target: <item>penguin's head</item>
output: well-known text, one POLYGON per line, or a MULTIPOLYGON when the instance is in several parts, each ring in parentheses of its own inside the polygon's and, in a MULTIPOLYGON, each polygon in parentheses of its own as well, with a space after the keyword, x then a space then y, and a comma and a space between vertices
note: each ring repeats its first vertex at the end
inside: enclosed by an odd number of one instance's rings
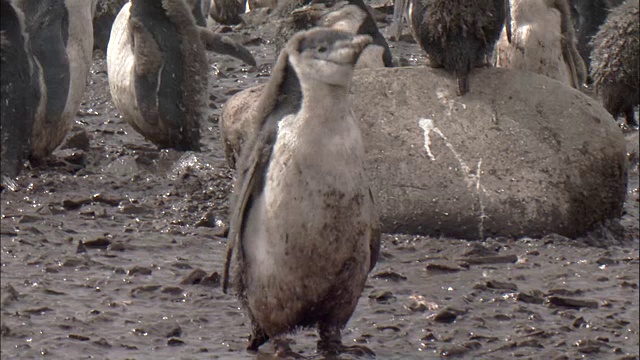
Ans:
POLYGON ((359 29, 365 21, 368 15, 366 11, 355 5, 352 5, 346 2, 342 2, 333 7, 333 11, 328 12, 321 18, 320 25, 326 27, 338 30, 346 31, 354 34, 358 33, 359 29))
POLYGON ((351 79, 355 64, 365 47, 373 41, 369 35, 354 35, 344 31, 322 28, 316 28, 306 31, 297 33, 288 43, 287 48, 290 63, 301 81, 305 79, 310 79, 336 86, 347 86, 351 79))

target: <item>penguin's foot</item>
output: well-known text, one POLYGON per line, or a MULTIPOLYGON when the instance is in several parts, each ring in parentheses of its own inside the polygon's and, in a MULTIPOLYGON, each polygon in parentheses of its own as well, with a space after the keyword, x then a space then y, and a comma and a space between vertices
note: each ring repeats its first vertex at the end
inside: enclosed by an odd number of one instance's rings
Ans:
POLYGON ((426 66, 433 68, 442 68, 443 66, 441 63, 434 59, 428 56, 427 55, 426 62, 426 66))
POLYGON ((254 330, 249 339, 249 344, 247 348, 248 351, 253 352, 257 352, 259 347, 270 339, 269 338, 268 336, 263 330, 256 326, 254 326, 254 330))
POLYGON ((273 340, 275 353, 275 358, 288 359, 304 359, 305 357, 291 350, 290 346, 291 340, 287 339, 283 337, 278 337, 273 340))
POLYGON ((339 328, 331 327, 327 329, 321 328, 319 332, 320 336, 320 339, 317 344, 317 350, 324 356, 335 356, 344 353, 350 354, 359 357, 375 357, 375 353, 367 347, 362 345, 358 345, 346 346, 341 343, 341 334, 339 328))

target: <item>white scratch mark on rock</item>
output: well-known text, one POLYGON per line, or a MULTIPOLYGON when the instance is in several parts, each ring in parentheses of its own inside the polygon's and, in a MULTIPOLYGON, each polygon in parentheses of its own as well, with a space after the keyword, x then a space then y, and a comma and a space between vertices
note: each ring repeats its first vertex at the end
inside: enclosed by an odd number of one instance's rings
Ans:
POLYGON ((436 127, 432 119, 419 118, 418 123, 419 127, 424 131, 424 146, 428 156, 432 161, 436 159, 430 148, 431 143, 430 138, 431 131, 435 133, 441 137, 458 162, 465 175, 464 178, 468 188, 477 196, 480 208, 480 212, 478 228, 480 239, 484 239, 484 221, 488 217, 485 212, 485 208, 481 193, 487 193, 485 188, 481 183, 481 175, 482 157, 479 160, 474 173, 439 128, 436 127))
POLYGON ((434 128, 433 120, 431 119, 420 118, 418 122, 420 128, 422 128, 424 132, 424 147, 426 151, 428 156, 431 160, 435 160, 435 158, 430 149, 430 133, 434 128))

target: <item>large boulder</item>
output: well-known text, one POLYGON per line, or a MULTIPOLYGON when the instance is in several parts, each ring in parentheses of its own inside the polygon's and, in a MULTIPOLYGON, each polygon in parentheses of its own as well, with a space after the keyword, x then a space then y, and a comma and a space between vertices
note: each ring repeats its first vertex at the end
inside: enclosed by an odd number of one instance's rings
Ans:
POLYGON ((444 71, 425 67, 362 69, 355 74, 351 90, 353 111, 360 122, 368 159, 367 166, 385 232, 440 235, 471 239, 492 236, 542 236, 551 232, 574 238, 585 233, 604 220, 620 217, 626 190, 626 159, 623 135, 608 112, 593 99, 555 80, 529 72, 494 68, 477 69, 471 77, 472 91, 462 97, 456 96, 456 81, 444 71))

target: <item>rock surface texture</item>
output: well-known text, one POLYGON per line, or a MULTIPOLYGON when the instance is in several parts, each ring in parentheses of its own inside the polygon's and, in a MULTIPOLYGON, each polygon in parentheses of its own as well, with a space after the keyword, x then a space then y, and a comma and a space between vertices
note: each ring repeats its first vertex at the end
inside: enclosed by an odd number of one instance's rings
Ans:
POLYGON ((582 235, 604 220, 620 216, 625 195, 627 177, 625 147, 622 134, 603 107, 587 96, 557 81, 529 72, 488 68, 475 72, 473 82, 481 85, 463 97, 456 96, 455 81, 441 70, 412 67, 406 68, 363 70, 356 73, 351 89, 353 109, 361 124, 372 186, 385 231, 473 238, 492 236, 543 236, 552 232, 571 237, 582 235))

